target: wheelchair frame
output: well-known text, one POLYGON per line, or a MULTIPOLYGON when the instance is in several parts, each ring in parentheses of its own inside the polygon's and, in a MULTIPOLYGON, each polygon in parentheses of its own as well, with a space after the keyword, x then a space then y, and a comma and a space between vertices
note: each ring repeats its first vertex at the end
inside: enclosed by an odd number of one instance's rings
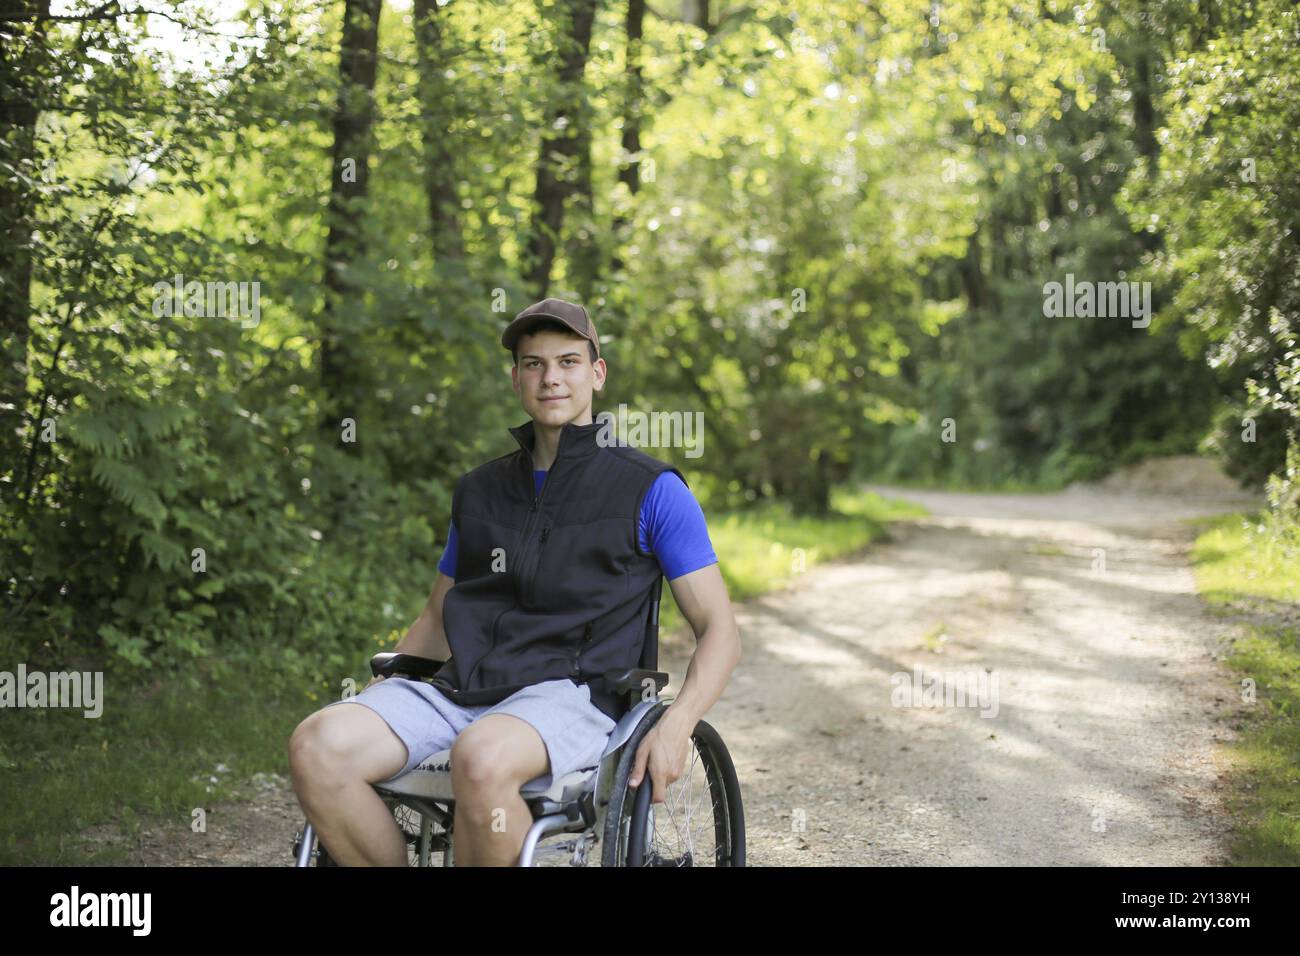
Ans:
MULTIPOLYGON (((651 782, 648 775, 631 794, 633 809, 626 817, 621 809, 629 794, 613 794, 619 778, 625 779, 635 755, 634 748, 668 707, 659 694, 671 677, 657 670, 659 611, 663 579, 659 577, 653 587, 639 667, 604 674, 609 687, 627 694, 628 707, 619 720, 596 767, 572 771, 544 788, 525 783, 520 792, 534 818, 523 842, 516 866, 532 866, 539 855, 569 853, 573 864, 582 866, 591 847, 602 839, 617 839, 622 828, 624 842, 630 849, 632 838, 646 846, 628 850, 637 860, 654 839, 654 815, 650 809, 651 782), (538 847, 540 840, 565 832, 575 834, 574 839, 538 847), (618 795, 619 829, 610 828, 607 814, 618 795), (644 697, 652 683, 655 694, 644 697)), ((400 778, 371 785, 396 815, 403 806, 420 814, 420 832, 416 838, 417 866, 429 866, 434 850, 442 852, 444 865, 452 864, 454 852, 454 796, 451 791, 449 749, 434 754, 400 778), (432 832, 435 822, 442 832, 432 832)), ((721 865, 744 866, 744 827, 739 785, 731 759, 715 730, 700 720, 695 733, 705 730, 725 804, 727 854, 721 865)), ((376 675, 429 678, 446 662, 391 652, 374 655, 371 670, 376 675)), ((294 838, 295 866, 308 867, 319 843, 309 820, 294 838)), ((618 848, 601 851, 606 861, 618 848)))

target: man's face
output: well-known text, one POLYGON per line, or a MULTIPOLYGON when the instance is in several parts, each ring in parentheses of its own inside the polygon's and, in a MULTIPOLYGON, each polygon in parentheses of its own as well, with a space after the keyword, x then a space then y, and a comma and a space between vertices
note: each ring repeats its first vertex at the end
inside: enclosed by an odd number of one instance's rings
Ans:
POLYGON ((517 344, 518 363, 512 370, 512 384, 526 413, 541 426, 560 427, 567 423, 590 424, 593 392, 603 389, 606 371, 603 358, 592 364, 587 340, 550 330, 542 330, 521 336, 517 344))

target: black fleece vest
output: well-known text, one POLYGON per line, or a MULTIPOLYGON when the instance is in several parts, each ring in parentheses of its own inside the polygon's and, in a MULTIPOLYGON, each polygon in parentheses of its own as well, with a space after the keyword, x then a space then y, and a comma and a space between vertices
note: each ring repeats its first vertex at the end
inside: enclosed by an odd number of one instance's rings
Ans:
POLYGON ((625 702, 606 688, 602 675, 607 670, 639 666, 653 585, 663 573, 654 555, 639 548, 637 528, 642 501, 659 474, 678 469, 629 446, 598 443, 604 423, 563 426, 556 456, 539 495, 535 491, 533 422, 509 429, 522 448, 467 472, 453 488, 452 513, 458 535, 456 578, 444 601, 443 621, 452 657, 431 681, 458 703, 468 706, 498 703, 526 686, 563 677, 589 684, 594 705, 615 720, 623 714, 625 702))

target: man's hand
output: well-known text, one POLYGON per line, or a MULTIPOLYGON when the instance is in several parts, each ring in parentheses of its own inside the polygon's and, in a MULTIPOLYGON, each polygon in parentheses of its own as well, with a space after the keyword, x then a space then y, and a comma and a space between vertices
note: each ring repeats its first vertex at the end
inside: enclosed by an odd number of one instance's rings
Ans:
POLYGON ((638 748, 634 765, 629 781, 631 786, 639 786, 648 767, 653 786, 652 803, 664 803, 667 788, 682 776, 689 753, 694 725, 683 715, 675 715, 671 706, 642 741, 638 748))

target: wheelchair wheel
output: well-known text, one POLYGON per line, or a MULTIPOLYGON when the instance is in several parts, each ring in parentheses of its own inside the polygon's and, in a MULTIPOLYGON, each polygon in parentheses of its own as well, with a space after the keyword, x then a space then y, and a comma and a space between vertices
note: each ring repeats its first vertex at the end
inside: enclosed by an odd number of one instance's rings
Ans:
POLYGON ((647 772, 637 789, 627 786, 640 743, 667 709, 664 704, 648 712, 626 744, 617 770, 605 824, 602 866, 744 866, 745 848, 743 814, 738 777, 729 754, 715 728, 701 720, 692 733, 690 751, 682 776, 668 787, 663 803, 651 804, 653 783, 647 772))
POLYGON ((406 842, 408 866, 451 866, 451 832, 420 811, 392 798, 384 798, 390 809, 406 842))
MULTIPOLYGON (((426 815, 394 798, 384 797, 384 801, 392 813, 407 846, 407 866, 450 866, 452 855, 450 832, 432 819, 428 819, 426 832, 426 815)), ((333 858, 326 847, 317 836, 311 864, 318 867, 337 867, 338 863, 333 858)), ((302 836, 301 829, 296 836, 293 852, 296 859, 302 836)))

